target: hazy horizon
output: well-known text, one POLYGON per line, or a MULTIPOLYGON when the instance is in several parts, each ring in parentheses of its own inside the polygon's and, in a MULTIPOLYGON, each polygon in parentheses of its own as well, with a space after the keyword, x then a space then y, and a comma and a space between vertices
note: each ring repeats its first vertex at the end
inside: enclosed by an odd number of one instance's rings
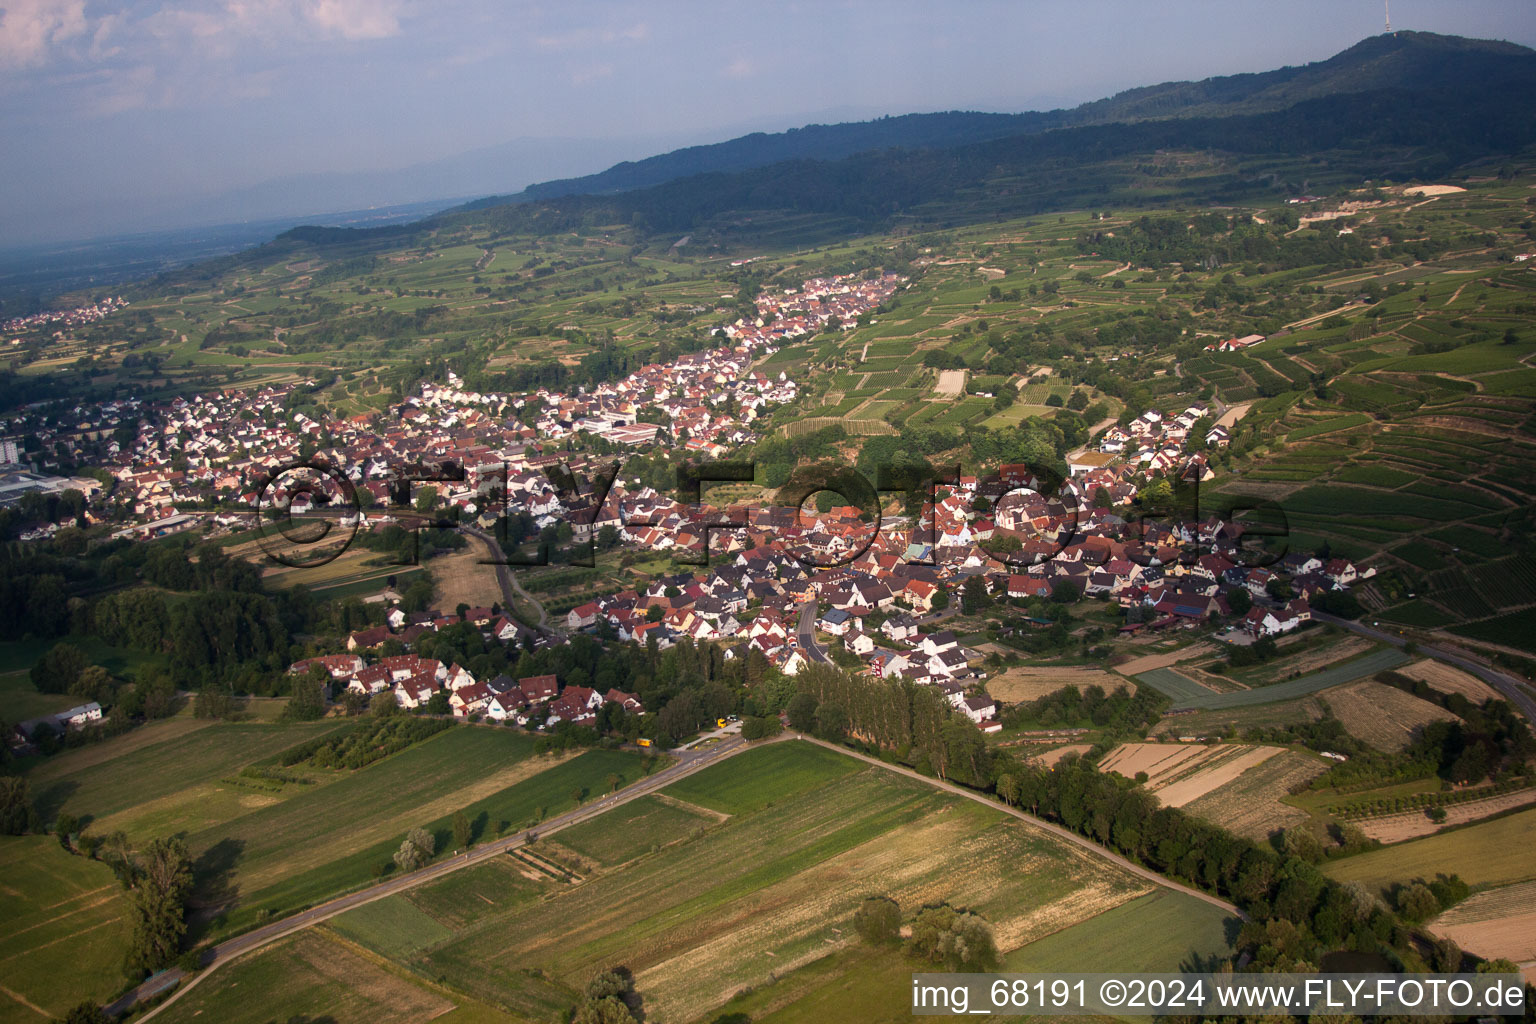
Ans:
MULTIPOLYGON (((89 0, 4 0, 0 10, 0 118, 12 143, 0 159, 0 236, 13 245, 330 212, 520 190, 533 182, 588 173, 674 148, 812 123, 957 109, 1011 112, 1073 105, 1141 85, 1268 69, 1322 60, 1382 30, 1383 7, 1372 0, 1305 0, 1284 7, 1174 0, 1155 9, 1126 3, 1016 5, 991 0, 955 9, 918 4, 740 5, 601 3, 575 10, 461 0, 136 0, 109 6, 89 0), (1271 22, 1255 32, 1259 12, 1271 22)), ((1451 5, 1398 0, 1392 26, 1536 45, 1536 21, 1529 8, 1487 0, 1451 5)))

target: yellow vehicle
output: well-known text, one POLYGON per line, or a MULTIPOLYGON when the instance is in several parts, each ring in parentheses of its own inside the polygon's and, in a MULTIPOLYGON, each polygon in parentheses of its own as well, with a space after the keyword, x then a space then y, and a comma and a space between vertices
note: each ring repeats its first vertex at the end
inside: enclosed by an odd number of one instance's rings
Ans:
POLYGON ((642 747, 649 747, 652 745, 652 741, 647 738, 640 738, 635 742, 642 747))
POLYGON ((717 718, 717 728, 725 728, 727 724, 727 720, 724 718, 717 718))

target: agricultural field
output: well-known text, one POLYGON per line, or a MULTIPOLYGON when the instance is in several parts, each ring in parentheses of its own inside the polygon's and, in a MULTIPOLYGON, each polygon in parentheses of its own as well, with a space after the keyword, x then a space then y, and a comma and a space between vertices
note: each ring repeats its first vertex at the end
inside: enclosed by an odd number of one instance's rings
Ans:
POLYGON ((1112 672, 1088 668, 1013 666, 987 680, 986 687, 987 693, 997 700, 1009 704, 1029 702, 1068 686, 1077 686, 1081 691, 1096 684, 1108 694, 1121 687, 1133 695, 1136 689, 1136 683, 1112 672))
POLYGON ((1444 808, 1446 815, 1443 822, 1434 822, 1422 810, 1363 818, 1353 821, 1367 837, 1383 843, 1397 843, 1430 835, 1447 828, 1463 825, 1512 811, 1536 802, 1536 789, 1520 789, 1512 792, 1451 804, 1444 808))
POLYGON ((516 1024, 516 1018, 487 1007, 378 960, 367 951, 322 929, 310 929, 254 952, 211 975, 161 1012, 159 1019, 169 1023, 218 1021, 222 1024, 267 1024, 272 1021, 333 1022, 337 1024, 410 1024, 431 1019, 446 1024, 516 1024))
POLYGON ((1307 823, 1311 818, 1308 812, 1284 801, 1292 791, 1304 786, 1327 769, 1327 762, 1307 752, 1287 749, 1248 768, 1229 782, 1184 804, 1184 811, 1256 841, 1267 841, 1276 831, 1307 823))
MULTIPOLYGON (((408 895, 414 909, 453 929, 454 938, 407 953, 387 951, 388 938, 375 939, 379 951, 492 1005, 537 1018, 560 1012, 589 974, 616 962, 633 970, 650 1020, 702 1019, 740 993, 781 1006, 863 983, 846 972, 871 955, 857 945, 849 919, 865 894, 889 894, 908 911, 936 899, 974 908, 994 923, 999 947, 1006 953, 1146 894, 1149 886, 1002 813, 808 744, 784 742, 755 749, 669 786, 664 795, 730 816, 678 834, 676 826, 646 827, 652 845, 608 853, 609 866, 576 885, 531 881, 497 860, 408 895)), ((596 862, 596 832, 550 836, 551 846, 585 847, 596 862)), ((617 832, 658 812, 653 804, 627 816, 617 832)))
POLYGON ((1445 663, 1427 658, 1396 669, 1399 673, 1415 680, 1421 680, 1434 690, 1447 694, 1458 693, 1477 705, 1489 699, 1501 699, 1501 695, 1481 679, 1445 663))
POLYGON ((193 857, 201 919, 213 936, 253 920, 262 912, 290 910, 370 881, 411 827, 422 826, 436 833, 440 852, 449 844, 451 815, 463 809, 482 836, 504 826, 522 825, 571 807, 576 790, 590 795, 608 791, 611 775, 627 783, 641 776, 639 755, 595 749, 578 755, 532 755, 533 739, 522 732, 486 727, 455 727, 359 770, 295 767, 286 771, 304 782, 283 783, 240 775, 240 769, 343 726, 333 720, 307 724, 211 723, 186 717, 151 724, 109 741, 52 757, 29 776, 40 810, 51 816, 64 809, 78 815, 96 835, 121 828, 134 843, 171 833, 185 836, 193 857))
MULTIPOLYGON (((1477 893, 1428 923, 1428 928, 1436 934, 1453 940, 1463 949, 1488 959, 1503 958, 1529 965, 1536 960, 1536 882, 1522 882, 1477 893)), ((1536 965, 1526 967, 1525 975, 1528 982, 1536 976, 1536 965)))
POLYGON ((127 985, 121 966, 128 947, 130 927, 126 895, 108 865, 69 853, 51 836, 18 837, 0 836, 0 917, 6 924, 0 939, 0 1022, 7 1024, 46 1024, 86 997, 106 1001, 127 985))
POLYGON ((1363 680, 1330 690, 1327 697, 1330 708, 1349 733, 1374 748, 1386 752, 1398 751, 1406 748, 1425 726, 1436 721, 1454 721, 1456 716, 1434 704, 1391 686, 1372 680, 1363 680))
POLYGON ((134 840, 202 828, 270 802, 268 792, 221 781, 245 766, 338 728, 338 723, 217 723, 186 714, 146 725, 100 743, 63 752, 35 766, 26 775, 40 813, 47 819, 67 810, 97 833, 123 828, 134 840))
POLYGON ((1432 879, 1436 873, 1457 873, 1473 887, 1494 886, 1536 879, 1536 862, 1529 853, 1536 840, 1536 809, 1530 809, 1332 862, 1325 865, 1324 872, 1338 881, 1358 881, 1377 888, 1413 878, 1432 879))
POLYGON ((1307 675, 1255 689, 1247 689, 1221 693, 1215 693, 1171 669, 1157 669, 1140 674, 1136 679, 1174 698, 1174 709, 1224 710, 1291 700, 1397 667, 1410 659, 1395 648, 1384 648, 1307 675))
POLYGON ((1280 747, 1231 744, 1178 744, 1126 743, 1109 752, 1100 763, 1101 769, 1114 772, 1126 778, 1135 779, 1143 773, 1147 776, 1143 786, 1165 806, 1180 807, 1233 783, 1248 770, 1255 768, 1284 751, 1280 747))

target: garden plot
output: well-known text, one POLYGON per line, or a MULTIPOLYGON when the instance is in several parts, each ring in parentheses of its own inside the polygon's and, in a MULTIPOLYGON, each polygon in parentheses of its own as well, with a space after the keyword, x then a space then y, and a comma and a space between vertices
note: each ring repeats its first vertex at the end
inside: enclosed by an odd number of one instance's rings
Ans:
POLYGON ((1103 768, 1133 779, 1143 771, 1148 777, 1145 786, 1164 806, 1181 807, 1236 780, 1247 770, 1282 752, 1280 747, 1225 744, 1211 746, 1139 743, 1129 743, 1112 750, 1102 764, 1103 768))
POLYGON ((1328 694, 1327 700, 1334 713, 1350 734, 1380 751, 1391 752, 1404 749, 1422 728, 1432 722, 1456 720, 1456 716, 1436 705, 1390 686, 1370 679, 1340 687, 1328 694))

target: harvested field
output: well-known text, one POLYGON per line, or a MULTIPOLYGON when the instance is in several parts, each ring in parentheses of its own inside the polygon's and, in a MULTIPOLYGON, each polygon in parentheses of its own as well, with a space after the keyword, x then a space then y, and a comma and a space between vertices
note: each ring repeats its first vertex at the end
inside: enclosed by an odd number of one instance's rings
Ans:
POLYGON ((965 388, 966 370, 943 370, 939 372, 935 388, 935 394, 943 396, 961 396, 964 392, 965 388))
POLYGON ((1427 658, 1396 670, 1403 675, 1424 682, 1432 688, 1443 693, 1458 693, 1475 703, 1479 704, 1491 698, 1500 698, 1499 693, 1480 679, 1468 673, 1436 660, 1427 658))
POLYGON ((1478 893, 1431 921, 1428 926, 1435 934, 1453 939, 1463 949, 1489 959, 1503 957, 1518 963, 1536 960, 1536 882, 1523 882, 1478 893))
POLYGON ((1140 772, 1146 772, 1149 778, 1144 785, 1166 806, 1180 807, 1237 780, 1247 769, 1259 765, 1283 751, 1279 747, 1226 744, 1219 745, 1131 743, 1120 746, 1105 757, 1102 767, 1132 779, 1140 772))
POLYGON ((1455 720, 1456 716, 1434 704, 1382 683, 1366 680, 1333 689, 1326 698, 1335 715, 1352 735, 1380 751, 1391 752, 1403 750, 1424 726, 1436 721, 1455 720))
POLYGON ((1064 758, 1070 754, 1084 755, 1093 748, 1091 744, 1069 744, 1042 752, 1032 756, 1045 767, 1052 768, 1064 758))
POLYGON ((502 601, 503 597, 492 565, 480 564, 482 559, 489 557, 485 546, 472 538, 463 549, 433 558, 427 564, 435 582, 436 606, 451 614, 462 603, 470 606, 487 608, 502 601))
POLYGON ((1536 803, 1536 790, 1527 789, 1475 801, 1447 806, 1445 822, 1436 824, 1421 810, 1354 821, 1367 836, 1385 843, 1394 843, 1429 835, 1445 827, 1464 824, 1532 803, 1536 803))
POLYGON ((990 696, 1005 703, 1020 703, 1032 701, 1068 686, 1075 686, 1082 690, 1094 685, 1100 686, 1108 695, 1121 686, 1134 695, 1137 684, 1114 673, 1093 669, 1021 666, 1011 668, 987 681, 986 690, 990 696))
POLYGON ((1325 771, 1328 765, 1319 758, 1293 750, 1283 750, 1278 754, 1248 768, 1232 782, 1185 804, 1184 811, 1256 841, 1264 841, 1276 830, 1303 824, 1309 820, 1307 811, 1281 802, 1294 789, 1325 771))
POLYGON ((1211 653, 1213 649, 1210 644, 1202 643, 1193 644, 1175 651, 1158 654, 1146 655, 1126 661, 1115 666, 1118 672, 1131 676, 1156 669, 1169 667, 1180 662, 1198 658, 1211 653))

